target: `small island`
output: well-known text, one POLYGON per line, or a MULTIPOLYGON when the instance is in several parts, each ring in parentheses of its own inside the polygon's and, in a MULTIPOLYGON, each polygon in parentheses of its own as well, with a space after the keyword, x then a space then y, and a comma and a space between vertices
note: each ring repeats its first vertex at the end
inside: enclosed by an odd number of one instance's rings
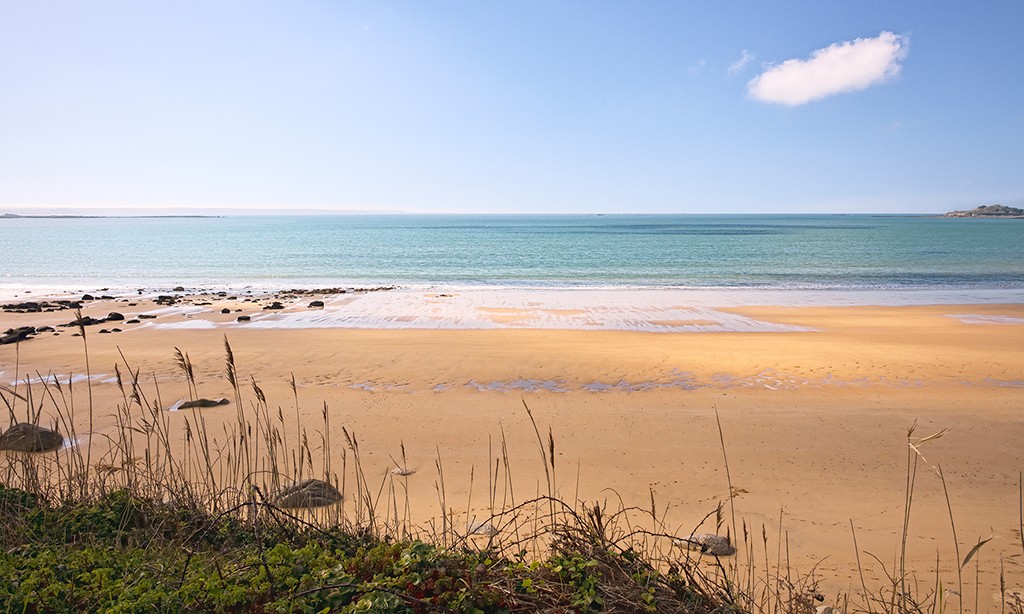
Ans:
POLYGON ((999 204, 980 206, 972 210, 954 211, 945 214, 944 217, 961 218, 1024 218, 1024 209, 1010 207, 999 204))

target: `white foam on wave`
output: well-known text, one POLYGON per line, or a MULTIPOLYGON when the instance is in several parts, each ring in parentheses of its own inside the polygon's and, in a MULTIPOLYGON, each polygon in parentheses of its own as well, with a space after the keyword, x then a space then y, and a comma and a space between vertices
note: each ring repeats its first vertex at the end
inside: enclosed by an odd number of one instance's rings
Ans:
POLYGON ((11 386, 41 384, 51 384, 68 385, 90 380, 102 383, 115 383, 117 378, 110 378, 106 373, 89 376, 82 374, 69 375, 53 374, 29 376, 11 382, 11 386))

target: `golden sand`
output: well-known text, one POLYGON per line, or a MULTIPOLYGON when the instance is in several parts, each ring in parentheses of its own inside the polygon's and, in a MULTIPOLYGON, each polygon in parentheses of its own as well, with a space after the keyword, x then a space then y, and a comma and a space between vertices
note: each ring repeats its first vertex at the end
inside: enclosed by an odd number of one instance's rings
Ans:
MULTIPOLYGON (((788 545, 796 573, 815 569, 825 591, 860 591, 850 521, 861 548, 892 567, 903 524, 908 428, 917 423, 917 437, 949 427, 950 433, 920 449, 929 463, 944 470, 963 554, 980 538, 996 536, 977 556, 987 593, 995 590, 1001 557, 1012 586, 1022 585, 1018 479, 1024 463, 1024 330, 1022 305, 944 305, 906 307, 744 307, 724 311, 764 321, 812 327, 815 332, 689 333, 560 330, 166 329, 116 323, 125 332, 100 335, 90 326, 87 337, 97 409, 96 434, 116 429, 112 415, 121 394, 110 380, 122 352, 133 368, 158 379, 164 407, 189 394, 173 355, 175 346, 191 356, 201 397, 232 396, 224 374, 223 336, 228 335, 241 376, 259 381, 271 404, 295 413, 289 379, 297 381, 299 423, 316 430, 326 401, 336 450, 342 446, 342 426, 358 435, 368 476, 384 476, 403 442, 414 474, 410 479, 411 510, 423 521, 437 515, 434 461, 442 457, 449 499, 467 506, 471 469, 477 475, 472 508, 487 507, 484 478, 504 429, 517 489, 524 497, 543 489, 543 473, 534 432, 521 402, 527 401, 542 429, 551 428, 556 442, 557 483, 562 497, 650 506, 651 493, 674 527, 687 532, 729 495, 715 412, 724 434, 737 511, 759 543, 765 525, 773 561, 778 544, 788 545), (968 323, 962 314, 992 317, 988 323, 968 323)), ((932 583, 937 551, 948 583, 953 565, 952 533, 941 482, 929 464, 920 463, 910 526, 910 556, 922 584, 932 583)), ((18 376, 83 373, 83 342, 65 329, 61 336, 42 335, 19 346, 0 346, 0 380, 7 385, 18 376)), ((1 314, 0 329, 73 320, 68 311, 53 314, 1 314)), ((211 434, 235 418, 235 407, 203 409, 211 434)), ((879 563, 862 553, 869 588, 885 581, 879 563)), ((101 317, 115 306, 91 304, 87 313, 101 317)), ((228 323, 238 314, 202 316, 228 323)), ((493 311, 493 318, 515 318, 513 311, 493 311)), ((179 426, 185 412, 170 416, 179 426)))

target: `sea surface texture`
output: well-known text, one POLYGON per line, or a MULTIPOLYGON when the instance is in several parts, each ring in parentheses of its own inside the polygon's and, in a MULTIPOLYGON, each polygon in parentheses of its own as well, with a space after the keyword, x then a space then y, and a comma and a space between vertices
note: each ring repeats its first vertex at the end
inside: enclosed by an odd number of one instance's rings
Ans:
POLYGON ((806 290, 1019 290, 1024 288, 1024 220, 867 216, 736 216, 608 215, 492 216, 335 215, 190 218, 146 218, 0 219, 0 284, 6 290, 86 287, 157 288, 175 284, 193 287, 315 287, 353 285, 449 285, 457 287, 615 287, 806 290))

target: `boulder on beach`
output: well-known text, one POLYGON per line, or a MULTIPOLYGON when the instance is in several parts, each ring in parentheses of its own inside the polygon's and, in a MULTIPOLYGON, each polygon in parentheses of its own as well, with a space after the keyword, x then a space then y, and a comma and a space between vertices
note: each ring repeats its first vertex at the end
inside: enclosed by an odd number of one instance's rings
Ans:
POLYGON ((264 310, 280 310, 285 308, 282 303, 278 301, 273 301, 271 305, 263 307, 264 310))
POLYGON ((174 409, 206 408, 229 404, 230 401, 226 398, 209 399, 203 398, 180 402, 175 404, 174 409))
POLYGON ((307 479, 281 489, 271 495, 271 502, 282 508, 305 508, 325 506, 340 502, 343 496, 334 486, 325 481, 317 479, 307 479))
POLYGON ((2 334, 0 334, 0 345, 16 343, 26 340, 32 335, 39 331, 33 327, 22 327, 15 329, 9 329, 2 334))
POLYGON ((735 554, 736 550, 727 537, 714 534, 694 533, 688 538, 681 539, 685 548, 692 550, 699 550, 701 553, 710 554, 714 556, 730 556, 735 554))
POLYGON ((251 320, 251 316, 246 315, 242 315, 237 317, 237 321, 240 322, 249 321, 251 320))
POLYGON ((311 308, 323 308, 324 306, 324 302, 320 300, 314 300, 309 303, 308 307, 311 308))
POLYGON ((0 450, 8 450, 26 452, 44 452, 59 449, 63 444, 63 438, 60 433, 29 423, 17 423, 0 435, 0 450))
POLYGON ((110 312, 105 320, 110 321, 121 321, 125 319, 125 317, 123 314, 116 312, 110 312))

